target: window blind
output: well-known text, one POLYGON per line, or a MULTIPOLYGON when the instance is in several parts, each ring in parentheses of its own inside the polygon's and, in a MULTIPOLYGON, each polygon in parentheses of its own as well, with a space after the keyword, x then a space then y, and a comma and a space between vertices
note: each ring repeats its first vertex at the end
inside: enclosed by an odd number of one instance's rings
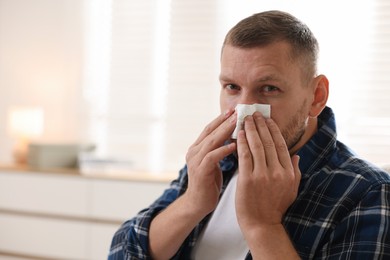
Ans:
MULTIPOLYGON (((387 1, 377 0, 371 9, 372 14, 367 17, 371 18, 372 27, 368 30, 360 32, 356 32, 358 35, 357 40, 360 38, 368 38, 368 45, 358 53, 356 58, 357 60, 362 53, 365 58, 360 66, 353 75, 359 75, 360 81, 350 89, 351 106, 350 113, 345 123, 345 134, 346 140, 360 155, 377 163, 389 163, 390 153, 390 104, 389 100, 390 88, 390 80, 389 76, 390 68, 390 3, 387 1)), ((363 22, 364 13, 358 19, 363 22)))
MULTIPOLYGON (((128 159, 134 163, 134 169, 156 172, 175 172, 183 165, 186 151, 207 123, 219 114, 219 85, 218 81, 220 48, 226 31, 242 18, 256 12, 272 9, 289 11, 308 24, 318 38, 320 45, 320 71, 330 78, 330 95, 329 105, 334 109, 338 123, 340 138, 363 157, 375 163, 389 162, 390 134, 390 105, 387 100, 390 90, 387 74, 390 68, 390 5, 383 0, 369 1, 307 1, 285 1, 181 0, 150 1, 136 0, 99 0, 107 5, 101 12, 107 12, 103 23, 100 15, 91 16, 91 8, 86 8, 91 26, 106 28, 105 33, 95 33, 94 41, 87 41, 88 45, 101 46, 88 56, 90 67, 95 67, 95 73, 90 73, 85 85, 86 93, 95 93, 87 104, 89 108, 87 133, 105 154, 128 159), (107 64, 96 68, 99 61, 107 64)), ((99 1, 90 1, 95 7, 99 1)))

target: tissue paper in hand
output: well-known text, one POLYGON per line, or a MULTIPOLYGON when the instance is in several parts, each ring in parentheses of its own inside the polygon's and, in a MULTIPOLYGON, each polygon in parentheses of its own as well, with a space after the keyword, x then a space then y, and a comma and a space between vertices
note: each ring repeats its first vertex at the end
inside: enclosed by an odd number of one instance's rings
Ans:
POLYGON ((237 113, 237 120, 236 127, 232 135, 233 140, 234 139, 238 139, 237 138, 238 133, 243 127, 244 120, 246 116, 251 115, 257 111, 262 113, 262 115, 266 118, 270 118, 271 108, 272 107, 268 104, 250 104, 252 105, 244 104, 237 104, 236 108, 235 109, 237 113))

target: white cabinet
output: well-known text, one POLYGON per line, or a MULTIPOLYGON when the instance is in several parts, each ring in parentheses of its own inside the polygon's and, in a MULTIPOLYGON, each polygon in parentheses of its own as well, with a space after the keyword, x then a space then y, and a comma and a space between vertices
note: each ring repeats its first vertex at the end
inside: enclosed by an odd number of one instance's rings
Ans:
MULTIPOLYGON (((73 259, 87 259, 89 253, 86 251, 87 237, 87 230, 88 224, 75 221, 69 221, 50 218, 12 214, 0 214, 0 227, 1 231, 0 238, 0 250, 5 253, 12 253, 12 254, 50 258, 73 259)), ((102 254, 100 259, 104 259, 102 254)))
POLYGON ((5 259, 11 255, 16 256, 20 259, 36 258, 49 259, 106 259, 111 240, 114 233, 124 221, 135 215, 138 211, 147 206, 163 192, 169 185, 168 181, 136 181, 87 177, 74 174, 47 173, 0 170, 0 259, 5 259))

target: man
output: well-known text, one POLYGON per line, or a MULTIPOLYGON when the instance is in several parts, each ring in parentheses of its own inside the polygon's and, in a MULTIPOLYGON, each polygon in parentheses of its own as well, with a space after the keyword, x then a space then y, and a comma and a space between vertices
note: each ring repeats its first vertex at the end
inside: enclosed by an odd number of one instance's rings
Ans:
POLYGON ((221 84, 220 105, 223 113, 208 125, 189 149, 186 158, 186 167, 182 169, 179 176, 156 202, 123 225, 114 236, 109 259, 313 259, 381 259, 390 258, 390 178, 386 173, 357 157, 344 145, 337 141, 334 114, 326 105, 328 94, 328 79, 323 75, 316 74, 318 44, 308 27, 289 14, 277 11, 270 11, 253 15, 243 20, 230 30, 225 39, 222 50, 220 80, 221 84), (237 119, 234 110, 237 104, 255 104, 271 104, 271 119, 265 119, 259 111, 245 118, 244 127, 239 133, 236 142, 230 139, 237 119))

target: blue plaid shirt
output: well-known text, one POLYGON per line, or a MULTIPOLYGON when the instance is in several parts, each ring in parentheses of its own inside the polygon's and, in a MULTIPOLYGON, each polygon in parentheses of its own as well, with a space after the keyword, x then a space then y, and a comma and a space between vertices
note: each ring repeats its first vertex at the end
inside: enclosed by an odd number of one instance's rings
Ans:
MULTIPOLYGON (((331 109, 327 107, 319 116, 319 130, 298 153, 301 157, 300 166, 302 177, 297 198, 287 211, 284 218, 283 223, 297 251, 302 259, 390 259, 390 177, 387 173, 355 156, 345 145, 336 140, 336 131, 334 115, 331 109)), ((185 166, 180 172, 179 177, 171 183, 170 187, 149 207, 141 211, 138 215, 124 223, 113 237, 108 259, 151 259, 149 254, 148 239, 150 223, 154 217, 182 194, 187 189, 187 169, 185 166)), ((198 237, 209 217, 205 217, 194 229, 184 242, 173 259, 190 259, 191 251, 196 243, 198 237)), ((237 168, 237 159, 232 155, 221 161, 221 168, 224 173, 224 189, 237 168)), ((252 259, 249 251, 246 259, 252 259)))

